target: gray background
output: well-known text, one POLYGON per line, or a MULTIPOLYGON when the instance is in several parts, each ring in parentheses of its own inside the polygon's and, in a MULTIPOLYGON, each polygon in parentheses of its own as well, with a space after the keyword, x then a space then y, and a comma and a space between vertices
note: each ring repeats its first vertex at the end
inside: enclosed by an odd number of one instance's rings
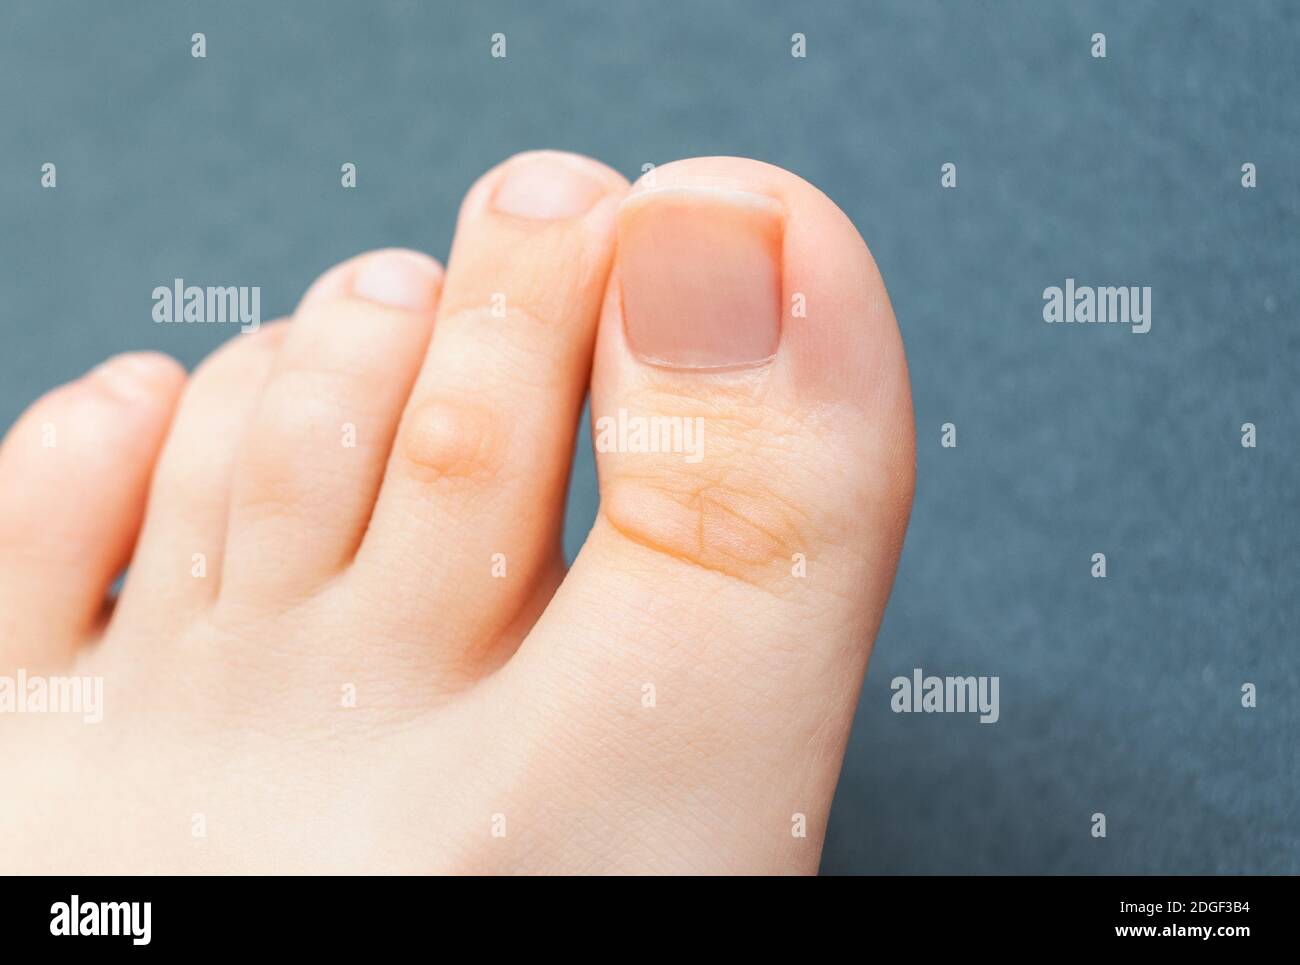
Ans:
MULTIPOLYGON (((264 318, 287 312, 318 271, 364 248, 405 244, 445 257, 458 199, 477 174, 514 151, 547 146, 591 153, 634 177, 643 163, 707 154, 751 155, 789 168, 820 186, 851 215, 872 248, 892 295, 910 357, 918 430, 919 490, 898 581, 871 666, 827 837, 825 872, 1272 872, 1300 870, 1297 503, 1300 93, 1300 13, 1285 3, 608 3, 6 3, 0 15, 0 422, 7 425, 35 395, 120 350, 157 347, 192 365, 231 333, 223 326, 154 326, 149 293, 178 275, 199 284, 262 285, 264 318), (1002 721, 983 726, 967 715, 892 715, 889 679, 919 666, 932 673, 1000 675, 1002 721), (1070 275, 1084 284, 1153 286, 1153 331, 1043 324, 1041 291, 1070 275), (341 162, 358 163, 359 189, 339 189, 341 162), (509 58, 491 61, 488 37, 507 33, 509 58), (40 163, 58 164, 57 190, 39 188, 40 163), (940 190, 939 166, 958 164, 958 189, 940 190), (1108 59, 1088 56, 1093 31, 1108 34, 1108 59), (958 425, 958 449, 939 448, 940 424, 958 425), (1110 577, 1090 579, 1089 557, 1106 552, 1110 577), (1258 424, 1258 449, 1240 447, 1240 424, 1258 424), (1242 682, 1258 684, 1258 709, 1240 707, 1242 682), (208 59, 191 59, 189 36, 207 34, 208 59), (792 32, 808 35, 808 58, 790 58, 792 32), (1258 165, 1258 189, 1239 186, 1244 161, 1258 165), (1089 836, 1092 812, 1107 814, 1108 838, 1089 836)), ((567 542, 576 548, 595 514, 594 473, 586 435, 576 465, 567 542)))

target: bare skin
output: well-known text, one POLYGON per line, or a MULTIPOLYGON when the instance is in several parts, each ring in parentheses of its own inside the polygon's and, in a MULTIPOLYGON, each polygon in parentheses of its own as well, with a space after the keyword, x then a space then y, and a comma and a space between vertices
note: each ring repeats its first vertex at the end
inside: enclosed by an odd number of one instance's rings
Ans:
POLYGON ((71 713, 0 713, 0 871, 12 873, 443 872, 814 872, 867 658, 889 594, 910 508, 914 474, 912 410, 902 343, 882 281, 856 229, 828 198, 792 174, 752 160, 704 157, 662 166, 636 185, 587 158, 544 151, 515 157, 483 176, 464 201, 447 270, 415 252, 375 251, 337 266, 315 284, 291 318, 233 338, 188 377, 177 363, 152 353, 123 356, 40 399, 11 429, 0 452, 0 677, 74 675, 103 679, 102 722, 71 713), (601 514, 567 574, 559 547, 565 489, 580 410, 590 384, 592 418, 680 417, 704 428, 699 452, 647 452, 614 434, 598 453, 601 514), (130 564, 116 605, 104 605, 113 579, 130 564))

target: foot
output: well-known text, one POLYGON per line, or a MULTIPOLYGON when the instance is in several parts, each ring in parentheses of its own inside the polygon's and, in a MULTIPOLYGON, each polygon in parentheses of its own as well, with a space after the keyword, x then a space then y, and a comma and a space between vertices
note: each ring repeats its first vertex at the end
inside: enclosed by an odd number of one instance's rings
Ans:
POLYGON ((464 200, 448 269, 412 251, 374 251, 331 269, 308 292, 292 318, 234 338, 190 375, 161 355, 124 355, 38 401, 14 426, 0 451, 0 710, 0 835, 3 872, 814 872, 869 649, 884 609, 908 518, 913 480, 913 419, 901 340, 874 262, 851 223, 822 193, 788 172, 750 160, 706 157, 663 166, 634 186, 587 158, 546 152, 517 156, 481 178, 464 200), (575 430, 589 380, 601 493, 600 517, 567 575, 559 535, 575 430), (59 676, 86 680, 78 712, 36 713, 34 691, 59 676), (110 586, 129 561, 129 574, 116 604, 105 605, 110 586))

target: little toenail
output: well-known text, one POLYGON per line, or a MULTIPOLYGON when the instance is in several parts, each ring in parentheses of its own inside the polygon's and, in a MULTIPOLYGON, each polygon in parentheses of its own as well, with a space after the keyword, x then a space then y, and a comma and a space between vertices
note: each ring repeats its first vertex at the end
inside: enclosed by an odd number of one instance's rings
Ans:
POLYGON ((112 394, 126 402, 151 400, 157 393, 155 389, 166 371, 177 366, 166 356, 149 352, 119 354, 110 358, 96 367, 92 374, 96 380, 112 394))
POLYGON ((713 186, 651 189, 631 195, 624 203, 619 216, 618 261, 626 335, 631 349, 647 363, 677 368, 724 368, 757 364, 774 357, 780 336, 781 254, 784 222, 782 205, 769 196, 713 186))
POLYGON ((533 219, 557 219, 577 217, 589 210, 607 191, 606 184, 577 159, 553 154, 539 154, 522 158, 509 165, 503 180, 496 188, 492 203, 497 212, 533 219))
POLYGON ((424 255, 411 251, 384 251, 364 259, 358 270, 352 286, 353 295, 396 308, 415 311, 425 311, 433 308, 441 281, 442 273, 436 262, 424 255))

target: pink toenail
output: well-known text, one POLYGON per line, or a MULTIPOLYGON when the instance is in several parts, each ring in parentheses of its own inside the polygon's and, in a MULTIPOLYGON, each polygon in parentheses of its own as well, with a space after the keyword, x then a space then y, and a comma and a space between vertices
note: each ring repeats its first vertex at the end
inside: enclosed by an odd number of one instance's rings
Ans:
POLYGON ((781 274, 780 265, 784 222, 782 206, 772 197, 712 185, 651 189, 632 194, 624 203, 619 218, 618 259, 626 333, 631 349, 646 362, 676 368, 722 368, 756 364, 775 356, 780 332, 781 274))

